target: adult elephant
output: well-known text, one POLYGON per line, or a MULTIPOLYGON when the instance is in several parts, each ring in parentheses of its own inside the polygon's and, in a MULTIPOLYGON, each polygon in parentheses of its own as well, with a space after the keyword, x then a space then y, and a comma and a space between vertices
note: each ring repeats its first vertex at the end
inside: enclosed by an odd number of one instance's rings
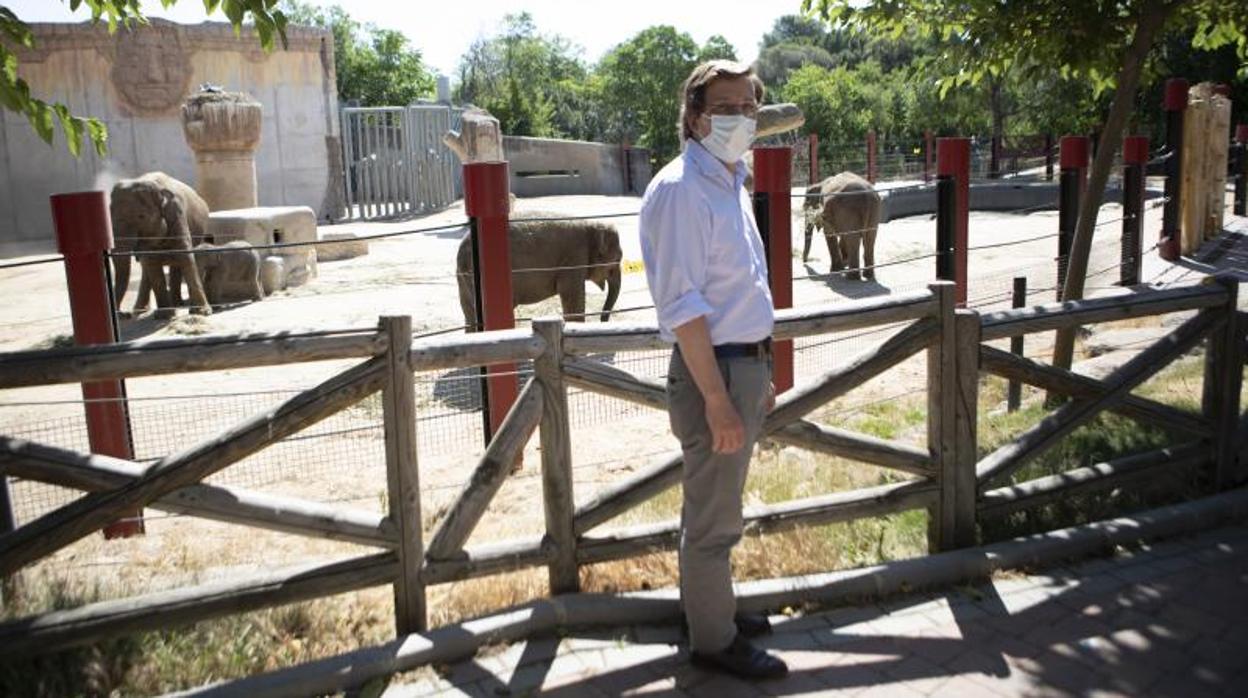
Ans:
MULTIPOLYGON (((881 198, 869 181, 851 172, 841 172, 819 184, 820 220, 831 259, 831 271, 852 270, 845 276, 852 280, 874 279, 874 247, 879 223, 881 198), (861 247, 862 263, 858 256, 861 247)), ((804 248, 808 251, 813 225, 807 224, 804 248)))
MULTIPOLYGON (((111 191, 110 214, 114 236, 114 251, 121 253, 129 252, 158 253, 137 255, 142 272, 138 294, 134 307, 136 313, 147 309, 149 290, 155 294, 158 309, 172 309, 179 301, 181 280, 186 279, 193 313, 208 315, 211 311, 191 250, 193 241, 207 238, 208 206, 190 186, 162 172, 151 172, 136 178, 120 180, 111 191), (171 268, 169 283, 164 274, 165 265, 171 268)), ((130 255, 122 254, 113 258, 116 266, 116 301, 119 309, 126 292, 130 276, 130 255)))
MULTIPOLYGON (((612 225, 582 221, 541 221, 527 222, 520 220, 509 223, 509 245, 512 274, 513 305, 536 303, 559 294, 563 313, 569 320, 580 321, 585 317, 585 282, 589 281, 608 291, 600 317, 605 323, 620 293, 622 252, 617 231, 612 225)), ((456 264, 460 303, 468 331, 478 329, 472 262, 471 236, 467 235, 460 243, 456 264)))

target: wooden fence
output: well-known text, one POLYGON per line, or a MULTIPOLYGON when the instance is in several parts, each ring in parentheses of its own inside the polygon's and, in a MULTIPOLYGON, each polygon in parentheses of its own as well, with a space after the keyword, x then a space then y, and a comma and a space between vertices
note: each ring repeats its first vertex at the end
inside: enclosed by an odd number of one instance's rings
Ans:
MULTIPOLYGON (((148 506, 241 525, 375 546, 380 552, 46 613, 0 624, 0 645, 13 654, 46 652, 132 631, 159 628, 386 584, 394 586, 397 631, 402 634, 426 629, 425 589, 430 585, 537 566, 547 566, 552 594, 578 590, 578 566, 677 547, 678 521, 602 530, 605 523, 679 483, 682 462, 677 456, 603 489, 577 507, 573 496, 567 389, 574 386, 661 409, 667 405, 664 386, 585 356, 589 353, 664 348, 654 326, 571 324, 544 318, 527 330, 482 333, 413 343, 409 317, 386 317, 376 330, 326 333, 316 336, 251 335, 139 342, 103 347, 0 355, 0 388, 340 359, 361 360, 339 374, 236 426, 149 466, 0 436, 0 473, 88 491, 87 496, 0 536, 0 577, 5 577, 99 529, 120 513, 148 506), (390 515, 201 483, 204 478, 380 390, 383 396, 390 515), (534 379, 525 387, 461 493, 426 543, 422 535, 412 372, 477 366, 533 359, 534 379), (545 534, 527 539, 464 547, 533 432, 540 429, 545 534)), ((874 348, 783 394, 764 422, 766 435, 773 441, 897 470, 915 476, 907 481, 748 508, 745 514, 747 532, 764 533, 918 509, 929 510, 929 545, 934 552, 974 544, 977 518, 1030 507, 1069 494, 1119 486, 1177 468, 1205 474, 1209 488, 1226 488, 1243 481, 1248 460, 1248 417, 1241 417, 1239 401, 1247 320, 1236 309, 1237 285, 1220 279, 1206 284, 983 314, 955 308, 953 284, 939 281, 922 292, 777 313, 776 339, 806 337, 895 324, 901 328, 874 348), (995 349, 987 342, 1065 327, 1179 312, 1197 311, 1186 321, 1100 381, 995 349), (924 350, 927 358, 927 448, 920 448, 809 421, 806 415, 924 350), (1163 428, 1176 438, 1172 447, 1022 483, 1006 484, 1008 476, 1105 409, 1163 428), (1071 398, 1010 443, 980 458, 976 431, 979 378, 987 372, 1071 398), (1196 414, 1131 394, 1132 389, 1208 338, 1201 412, 1196 414)))

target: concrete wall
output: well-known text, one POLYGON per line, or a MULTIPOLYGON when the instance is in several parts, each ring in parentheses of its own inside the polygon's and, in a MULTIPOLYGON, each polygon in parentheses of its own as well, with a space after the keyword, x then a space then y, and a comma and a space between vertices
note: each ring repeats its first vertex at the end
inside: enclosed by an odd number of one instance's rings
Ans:
POLYGON ((239 39, 225 22, 185 26, 153 18, 151 25, 109 35, 104 27, 85 24, 34 24, 36 49, 18 51, 19 72, 39 98, 66 103, 75 114, 97 116, 107 124, 110 134, 110 154, 101 160, 87 146, 78 160, 67 154, 60 132, 51 147, 40 141, 22 115, 0 110, 0 254, 51 248, 53 238, 48 199, 53 193, 108 188, 118 179, 158 170, 195 185, 194 157, 182 134, 180 101, 204 82, 251 94, 263 105, 262 132, 256 158, 259 205, 309 205, 320 217, 341 207, 340 152, 332 37, 327 30, 294 27, 288 28, 289 49, 264 53, 257 38, 245 30, 239 39))
MULTIPOLYGON (((1056 179, 1052 182, 1011 183, 1007 181, 972 183, 969 190, 969 209, 973 211, 984 211, 1057 210, 1058 188, 1056 179)), ((937 207, 936 189, 934 185, 922 189, 901 187, 894 191, 880 188, 881 200, 881 223, 909 216, 936 213, 937 207)), ((1122 191, 1117 184, 1107 186, 1104 197, 1104 203, 1121 203, 1122 191)), ((1153 199, 1161 194, 1155 190, 1146 190, 1145 199, 1153 199)))
POLYGON ((504 151, 509 162, 511 191, 518 197, 529 197, 559 195, 622 195, 642 193, 650 180, 649 154, 646 149, 630 148, 627 155, 632 184, 626 191, 626 184, 623 149, 618 145, 554 139, 504 136, 504 151))

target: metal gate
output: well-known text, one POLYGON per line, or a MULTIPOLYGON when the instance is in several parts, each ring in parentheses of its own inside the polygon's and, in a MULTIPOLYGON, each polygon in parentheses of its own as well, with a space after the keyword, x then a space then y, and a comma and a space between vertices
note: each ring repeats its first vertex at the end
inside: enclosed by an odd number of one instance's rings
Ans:
POLYGON ((460 196, 462 189, 461 174, 458 157, 440 141, 446 131, 458 128, 462 110, 437 104, 401 107, 349 107, 341 109, 343 154, 347 217, 353 219, 378 219, 425 213, 447 206, 460 196))

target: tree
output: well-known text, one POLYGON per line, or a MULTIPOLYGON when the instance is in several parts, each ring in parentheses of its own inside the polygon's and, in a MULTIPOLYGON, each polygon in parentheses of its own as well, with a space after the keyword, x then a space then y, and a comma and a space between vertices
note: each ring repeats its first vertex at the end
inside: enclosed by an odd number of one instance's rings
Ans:
MULTIPOLYGON (((53 141, 57 122, 65 138, 67 148, 75 157, 80 154, 83 135, 87 136, 101 157, 107 153, 108 130, 99 119, 74 115, 64 103, 46 101, 34 96, 30 85, 18 75, 18 59, 10 45, 32 49, 37 47, 29 26, 6 7, 0 6, 0 104, 7 110, 23 114, 39 137, 49 144, 53 141)), ((222 11, 234 27, 236 33, 240 33, 243 23, 249 19, 265 50, 272 50, 277 38, 285 45, 286 16, 277 7, 278 0, 203 0, 209 14, 222 11)), ((106 21, 110 34, 120 26, 130 27, 147 23, 138 0, 70 0, 71 9, 76 10, 86 4, 92 22, 106 21)), ((165 7, 174 5, 177 0, 160 0, 165 7)))
POLYGON ((338 95, 341 101, 356 100, 363 106, 405 105, 433 93, 435 82, 433 76, 424 64, 419 50, 410 47, 407 37, 398 31, 361 23, 354 19, 340 6, 319 7, 299 0, 283 0, 286 16, 291 24, 310 25, 329 29, 334 36, 334 53, 338 95))
POLYGON ((735 49, 727 39, 721 35, 716 34, 708 38, 706 42, 698 51, 697 60, 699 63, 715 59, 738 60, 735 49))
MULTIPOLYGON (((1069 257, 1063 298, 1070 300, 1082 298, 1096 215, 1102 202, 1112 160, 1119 147, 1147 59, 1157 39, 1174 30, 1190 34, 1192 46, 1206 51, 1234 44, 1244 73, 1248 75, 1248 3, 1213 0, 1101 0, 1080 3, 1066 0, 1031 0, 1025 3, 1002 3, 997 0, 895 0, 857 8, 851 0, 803 0, 803 10, 814 10, 830 24, 854 26, 879 35, 909 31, 940 40, 957 69, 942 79, 942 87, 981 82, 990 77, 999 77, 1014 66, 1035 71, 1058 70, 1063 77, 1088 80, 1098 92, 1113 89, 1113 97, 1100 131, 1101 137, 1080 210, 1069 257)), ((1073 354, 1074 328, 1058 331, 1054 364, 1069 368, 1073 354)))
POLYGON ((665 24, 648 28, 610 50, 595 69, 599 80, 599 92, 609 137, 619 140, 627 139, 649 148, 655 163, 665 162, 679 151, 678 121, 680 108, 680 87, 697 62, 699 48, 690 35, 665 24))

